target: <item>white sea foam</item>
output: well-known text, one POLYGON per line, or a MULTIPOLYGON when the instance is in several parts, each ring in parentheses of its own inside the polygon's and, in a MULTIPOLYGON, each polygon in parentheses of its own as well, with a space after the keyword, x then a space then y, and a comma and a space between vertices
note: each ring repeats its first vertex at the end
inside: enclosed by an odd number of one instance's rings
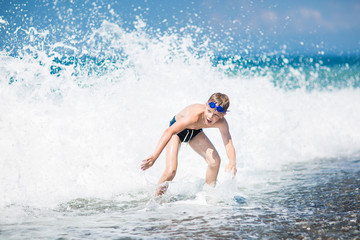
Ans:
MULTIPOLYGON (((359 153, 360 147, 360 95, 359 89, 347 89, 309 92, 302 89, 287 91, 273 86, 268 77, 243 75, 229 76, 223 72, 224 67, 214 67, 210 60, 211 52, 197 55, 197 50, 207 50, 207 45, 196 46, 190 37, 173 34, 150 37, 141 28, 133 32, 127 32, 116 24, 106 22, 85 40, 83 48, 71 48, 90 55, 104 53, 106 57, 117 56, 121 59, 114 64, 105 60, 100 70, 92 70, 89 63, 83 66, 72 64, 66 65, 53 62, 54 50, 61 56, 61 47, 70 48, 62 43, 54 44, 50 54, 36 49, 24 52, 22 58, 14 58, 0 53, 0 130, 1 134, 0 145, 0 208, 14 203, 42 207, 55 207, 58 203, 81 197, 110 197, 117 194, 143 191, 154 186, 164 167, 164 155, 160 157, 153 167, 145 173, 140 173, 140 161, 150 154, 170 119, 187 104, 205 102, 211 93, 218 91, 227 93, 231 100, 230 112, 227 116, 237 155, 238 174, 235 180, 239 185, 262 181, 259 171, 279 171, 284 164, 330 158, 350 156, 359 153), (51 65, 63 68, 58 74, 50 74, 51 65)), ((195 194, 204 178, 206 163, 185 144, 180 153, 179 170, 170 191, 180 194, 195 194)), ((223 170, 228 161, 218 131, 206 128, 205 133, 210 137, 222 157, 222 164, 219 176, 219 184, 228 181, 223 170)))

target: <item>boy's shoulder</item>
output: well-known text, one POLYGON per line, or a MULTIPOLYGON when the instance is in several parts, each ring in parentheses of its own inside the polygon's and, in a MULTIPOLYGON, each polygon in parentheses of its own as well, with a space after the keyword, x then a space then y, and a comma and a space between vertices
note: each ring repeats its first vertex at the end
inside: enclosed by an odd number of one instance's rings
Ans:
POLYGON ((195 103, 188 106, 189 107, 194 109, 198 109, 203 110, 205 105, 203 104, 195 103))
POLYGON ((196 113, 204 111, 204 104, 200 104, 196 103, 195 104, 191 104, 185 107, 182 112, 192 113, 196 113))
POLYGON ((199 117, 203 113, 205 108, 204 109, 204 104, 192 104, 187 106, 184 109, 178 113, 178 116, 181 118, 186 118, 190 120, 191 121, 196 121, 199 117))

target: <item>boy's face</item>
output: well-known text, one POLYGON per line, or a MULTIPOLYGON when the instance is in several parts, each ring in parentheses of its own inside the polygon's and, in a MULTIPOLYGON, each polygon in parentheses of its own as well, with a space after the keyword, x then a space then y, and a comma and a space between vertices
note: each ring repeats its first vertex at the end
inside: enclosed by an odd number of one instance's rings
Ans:
POLYGON ((226 115, 226 113, 219 112, 215 109, 217 108, 211 108, 207 102, 204 115, 205 119, 204 118, 206 126, 207 125, 211 125, 215 124, 215 123, 226 115))

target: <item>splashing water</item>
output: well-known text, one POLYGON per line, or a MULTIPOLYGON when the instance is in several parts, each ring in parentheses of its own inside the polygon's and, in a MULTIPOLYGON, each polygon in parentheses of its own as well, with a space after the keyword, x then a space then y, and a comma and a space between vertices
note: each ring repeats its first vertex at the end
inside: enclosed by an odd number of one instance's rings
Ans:
MULTIPOLYGON (((275 218, 272 224, 286 216, 291 206, 278 206, 272 201, 266 202, 263 195, 277 196, 286 204, 286 193, 297 197, 296 181, 308 181, 306 175, 315 176, 317 167, 324 174, 336 176, 336 168, 323 166, 338 166, 340 162, 353 167, 346 170, 352 180, 359 170, 360 128, 358 123, 360 119, 359 62, 358 58, 267 56, 220 56, 209 37, 200 39, 192 34, 203 30, 190 25, 181 32, 170 31, 162 32, 147 28, 145 21, 138 17, 132 31, 109 19, 101 21, 101 25, 78 38, 60 41, 48 30, 18 28, 14 35, 23 42, 12 50, 4 47, 0 54, 0 162, 1 166, 0 183, 0 206, 5 235, 16 228, 12 223, 20 220, 24 223, 20 232, 30 232, 33 223, 39 230, 39 237, 50 238, 64 231, 70 236, 85 236, 88 229, 103 229, 98 231, 89 230, 94 237, 104 238, 108 233, 105 229, 110 226, 118 236, 155 236, 161 238, 176 233, 178 237, 209 236, 212 226, 219 224, 219 234, 212 237, 239 237, 239 219, 250 223, 241 226, 252 237, 260 236, 249 227, 263 216, 267 219, 275 218), (228 94, 231 100, 230 112, 227 117, 237 153, 238 176, 232 180, 222 171, 227 161, 219 132, 210 129, 205 131, 223 158, 217 188, 208 190, 203 189, 206 163, 185 144, 179 156, 179 169, 164 204, 148 203, 165 163, 163 154, 151 169, 144 173, 139 170, 140 161, 151 153, 171 117, 188 104, 205 102, 210 94, 219 91, 228 94), (46 226, 42 221, 59 218, 59 222, 50 223, 53 234, 44 230, 46 226), (189 231, 192 235, 181 235, 182 228, 190 230, 192 223, 199 227, 199 231, 189 231), (75 222, 74 231, 66 230, 69 221, 75 222), (149 222, 157 222, 164 230, 160 230, 149 222), (145 219, 142 226, 136 226, 141 219, 145 219), (178 228, 169 230, 173 223, 178 228), (88 222, 81 226, 84 219, 88 222)), ((283 222, 282 227, 290 229, 291 222, 283 222)), ((293 221, 303 222, 298 212, 293 221)), ((350 214, 350 223, 355 218, 350 214)))

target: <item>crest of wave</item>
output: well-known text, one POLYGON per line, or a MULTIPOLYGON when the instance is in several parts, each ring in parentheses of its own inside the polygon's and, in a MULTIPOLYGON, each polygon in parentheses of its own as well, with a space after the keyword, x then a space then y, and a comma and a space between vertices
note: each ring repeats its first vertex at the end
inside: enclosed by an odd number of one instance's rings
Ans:
MULTIPOLYGON (((145 188, 144 179, 140 174, 139 167, 140 160, 151 153, 162 131, 168 125, 168 119, 186 104, 205 101, 211 91, 218 90, 217 81, 223 79, 221 73, 212 67, 207 50, 206 41, 198 47, 190 36, 174 34, 158 34, 151 36, 144 31, 145 24, 140 19, 134 31, 126 31, 116 24, 105 22, 99 28, 84 36, 84 40, 70 43, 66 40, 48 45, 45 38, 46 34, 32 30, 27 32, 30 36, 18 57, 13 57, 5 52, 1 53, 1 70, 4 74, 0 77, 1 105, 0 127, 3 137, 0 144, 2 170, 0 187, 3 194, 0 203, 4 206, 15 203, 46 206, 77 197, 104 197, 123 192, 145 188)), ((149 175, 157 176, 157 169, 149 175)))

